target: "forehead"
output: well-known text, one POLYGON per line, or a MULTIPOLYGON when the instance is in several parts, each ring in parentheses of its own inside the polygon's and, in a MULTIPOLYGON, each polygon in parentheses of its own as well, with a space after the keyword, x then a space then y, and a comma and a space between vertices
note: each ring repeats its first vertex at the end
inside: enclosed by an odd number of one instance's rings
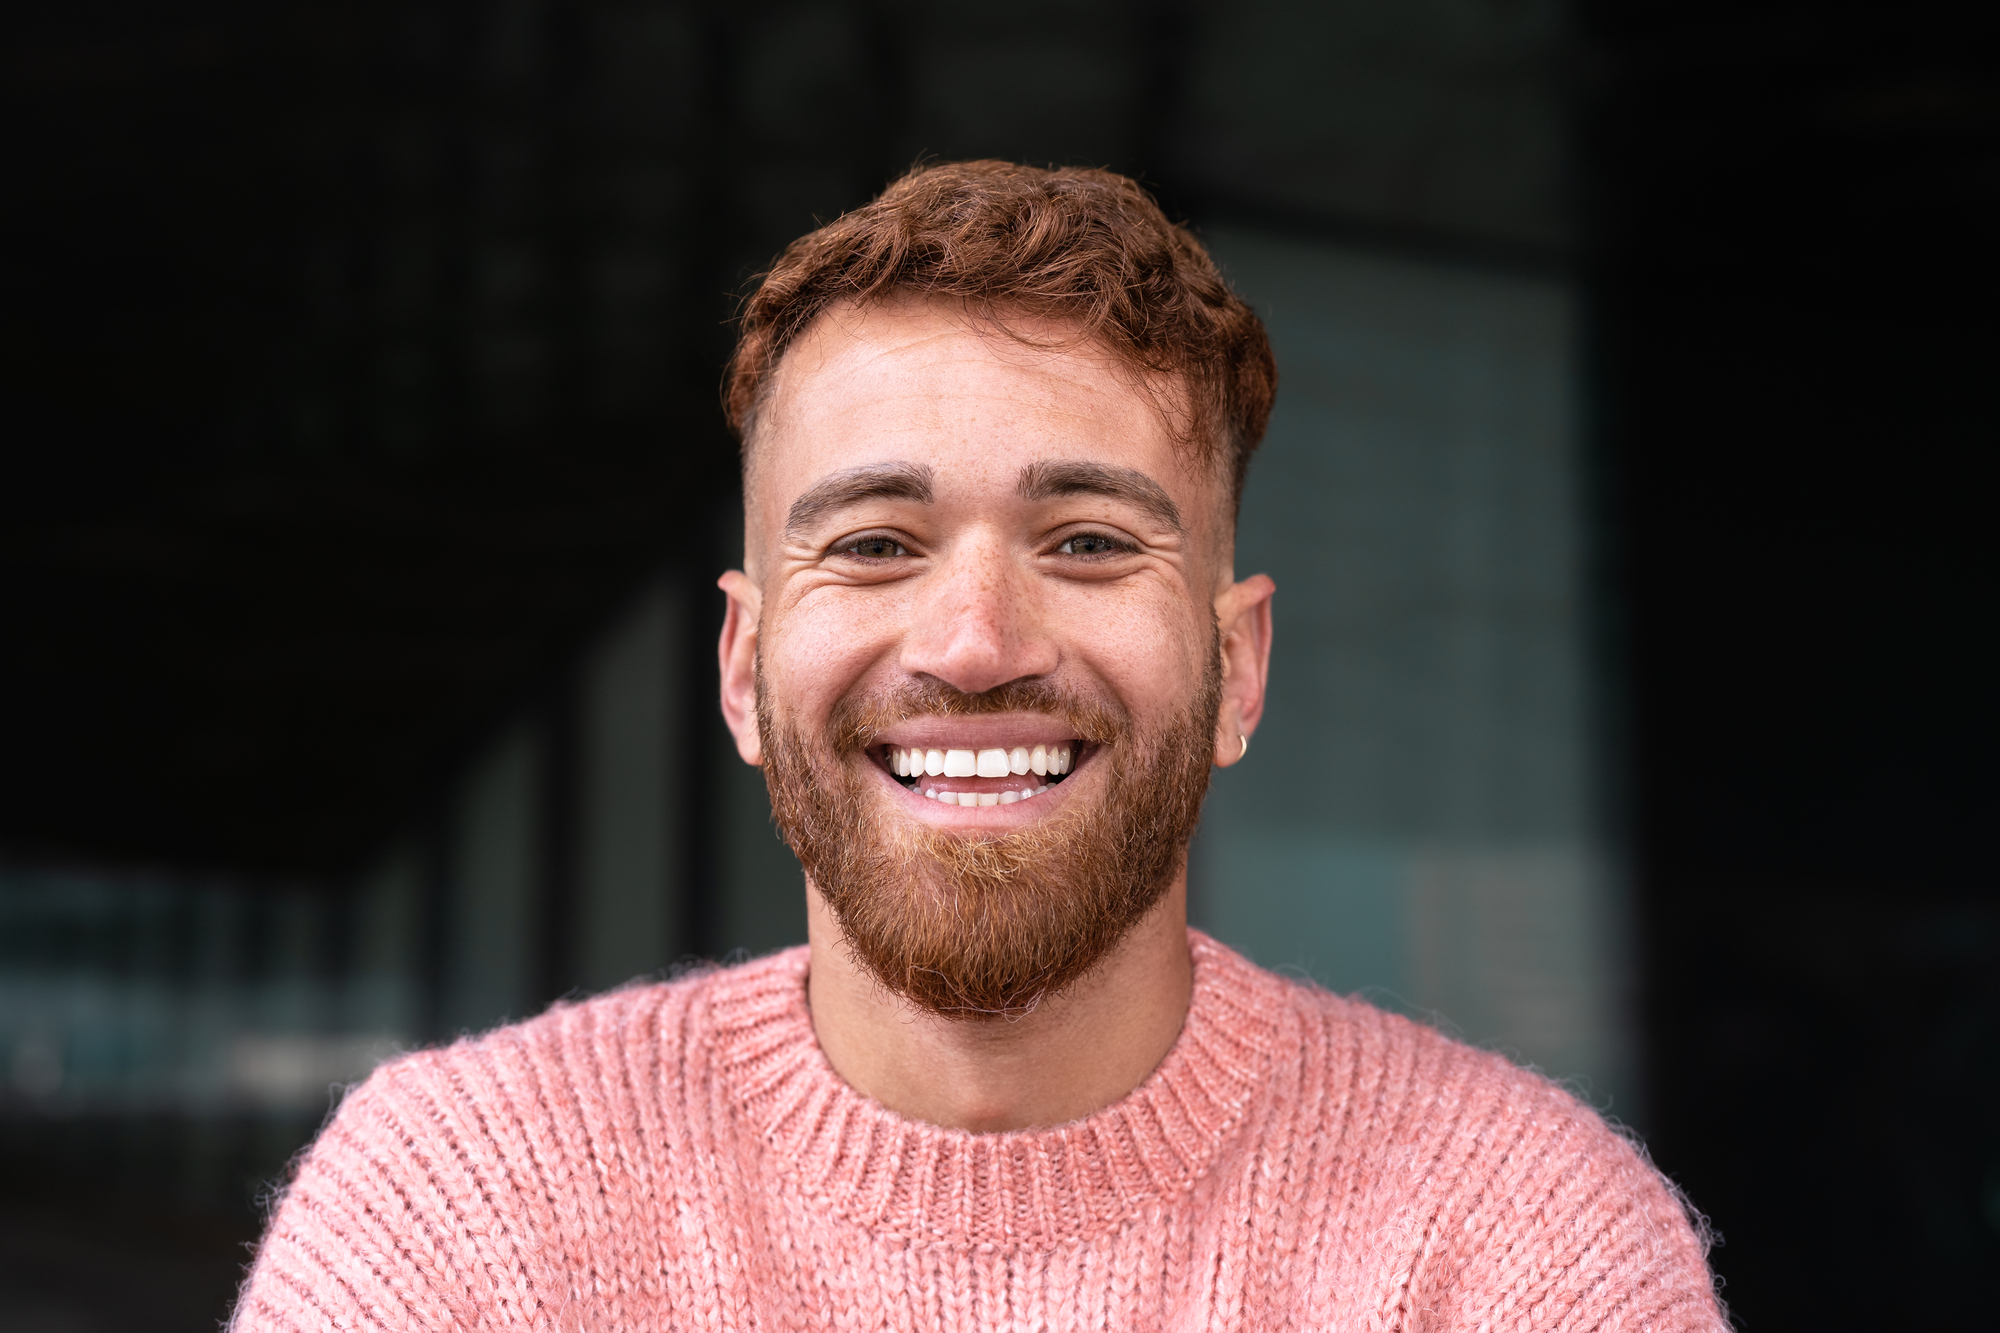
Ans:
POLYGON ((1178 384, 1145 380, 1114 355, 1058 323, 1011 319, 1005 328, 938 302, 905 300, 836 308, 821 316, 786 353, 755 426, 748 499, 757 522, 829 473, 876 463, 909 462, 931 466, 946 483, 1011 482, 1028 463, 1076 460, 1136 469, 1158 481, 1189 514, 1206 512, 1213 482, 1179 442, 1172 422, 1182 403, 1178 384))

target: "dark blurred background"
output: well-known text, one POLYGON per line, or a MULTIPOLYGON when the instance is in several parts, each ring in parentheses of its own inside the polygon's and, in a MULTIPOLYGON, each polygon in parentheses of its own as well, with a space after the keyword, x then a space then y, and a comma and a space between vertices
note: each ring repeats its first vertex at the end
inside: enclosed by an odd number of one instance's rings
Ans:
POLYGON ((1549 0, 1085 0, 1005 6, 676 0, 193 0, 176 6, 86 1, 10 8, 0 23, 6 176, 0 351, 0 1325, 15 1333, 206 1330, 224 1318, 269 1190, 345 1084, 383 1056, 673 966, 802 939, 798 878, 714 713, 715 574, 736 560, 736 466, 715 402, 735 298, 778 247, 929 155, 1104 165, 1139 176, 1199 231, 1272 326, 1285 387, 1244 511, 1243 560, 1281 583, 1272 727, 1218 786, 1193 865, 1197 920, 1258 958, 1427 1016, 1542 1067, 1636 1131, 1724 1238, 1714 1260, 1745 1330, 1990 1326, 2000 1240, 2000 899, 1995 890, 1992 509, 1972 461, 1997 441, 2000 9, 1968 4, 1557 4, 1549 0))

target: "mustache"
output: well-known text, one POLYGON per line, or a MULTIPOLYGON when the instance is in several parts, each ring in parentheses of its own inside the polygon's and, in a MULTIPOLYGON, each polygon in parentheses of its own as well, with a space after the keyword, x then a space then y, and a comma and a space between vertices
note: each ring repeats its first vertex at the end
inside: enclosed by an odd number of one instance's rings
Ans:
POLYGON ((1109 745, 1123 740, 1131 733, 1131 720, 1123 708, 1046 679, 1012 681, 981 693, 967 693, 933 677, 903 681, 885 690, 847 697, 834 707, 826 726, 826 741, 836 753, 847 755, 866 750, 888 728, 918 718, 961 717, 1015 713, 1031 713, 1057 717, 1080 739, 1109 745))

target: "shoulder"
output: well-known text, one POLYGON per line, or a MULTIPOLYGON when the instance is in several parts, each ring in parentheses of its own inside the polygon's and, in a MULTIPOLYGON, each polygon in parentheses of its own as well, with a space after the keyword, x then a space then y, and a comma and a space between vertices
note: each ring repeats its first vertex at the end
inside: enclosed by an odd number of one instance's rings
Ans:
POLYGON ((1301 981, 1275 976, 1229 954, 1241 991, 1273 1016, 1272 1075, 1295 1169, 1340 1186, 1364 1213, 1373 1243, 1412 1262, 1409 1299, 1480 1323, 1509 1306, 1539 1327, 1627 1326, 1712 1329, 1721 1325, 1706 1265, 1707 1230, 1638 1144, 1554 1081, 1412 1020, 1301 981))
POLYGON ((1472 1136, 1463 1143, 1568 1143, 1619 1168, 1645 1166, 1639 1148, 1568 1091, 1540 1073, 1357 998, 1337 995, 1309 981, 1270 973, 1204 936, 1196 936, 1197 966, 1225 976, 1235 1005, 1264 1016, 1270 1040, 1273 1076, 1298 1094, 1338 1099, 1351 1127, 1386 1145, 1472 1136))
POLYGON ((482 1314, 603 1260, 596 1250, 611 1233, 663 1234, 660 1218, 698 1173, 707 1101, 701 1090, 718 1015, 785 989, 800 960, 778 955, 734 968, 708 969, 673 982, 632 986, 588 1001, 559 1003, 537 1018, 391 1060, 350 1092, 281 1192, 231 1326, 239 1332, 302 1327, 474 1327, 488 1322, 482 1314))
POLYGON ((697 1078, 720 1015, 729 1015, 768 990, 783 988, 802 964, 803 950, 790 950, 732 967, 702 966, 670 981, 631 985, 586 1000, 559 1001, 538 1017, 395 1058, 381 1066, 345 1099, 325 1138, 347 1121, 391 1116, 437 1133, 456 1127, 490 1137, 504 1121, 519 1125, 550 1119, 586 1124, 609 1115, 627 1118, 641 1113, 637 1102, 671 1101, 690 1075, 697 1078))

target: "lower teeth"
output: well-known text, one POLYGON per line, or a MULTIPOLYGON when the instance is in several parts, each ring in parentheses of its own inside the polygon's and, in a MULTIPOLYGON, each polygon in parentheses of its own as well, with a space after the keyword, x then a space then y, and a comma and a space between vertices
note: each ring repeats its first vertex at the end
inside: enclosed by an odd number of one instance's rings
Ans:
POLYGON ((1017 803, 1048 791, 1050 786, 1046 784, 1033 789, 1020 792, 1014 801, 1007 801, 1002 798, 1013 793, 981 793, 942 791, 932 788, 924 790, 925 797, 947 805, 964 806, 981 806, 1017 803), (989 796, 993 799, 981 799, 989 796))

